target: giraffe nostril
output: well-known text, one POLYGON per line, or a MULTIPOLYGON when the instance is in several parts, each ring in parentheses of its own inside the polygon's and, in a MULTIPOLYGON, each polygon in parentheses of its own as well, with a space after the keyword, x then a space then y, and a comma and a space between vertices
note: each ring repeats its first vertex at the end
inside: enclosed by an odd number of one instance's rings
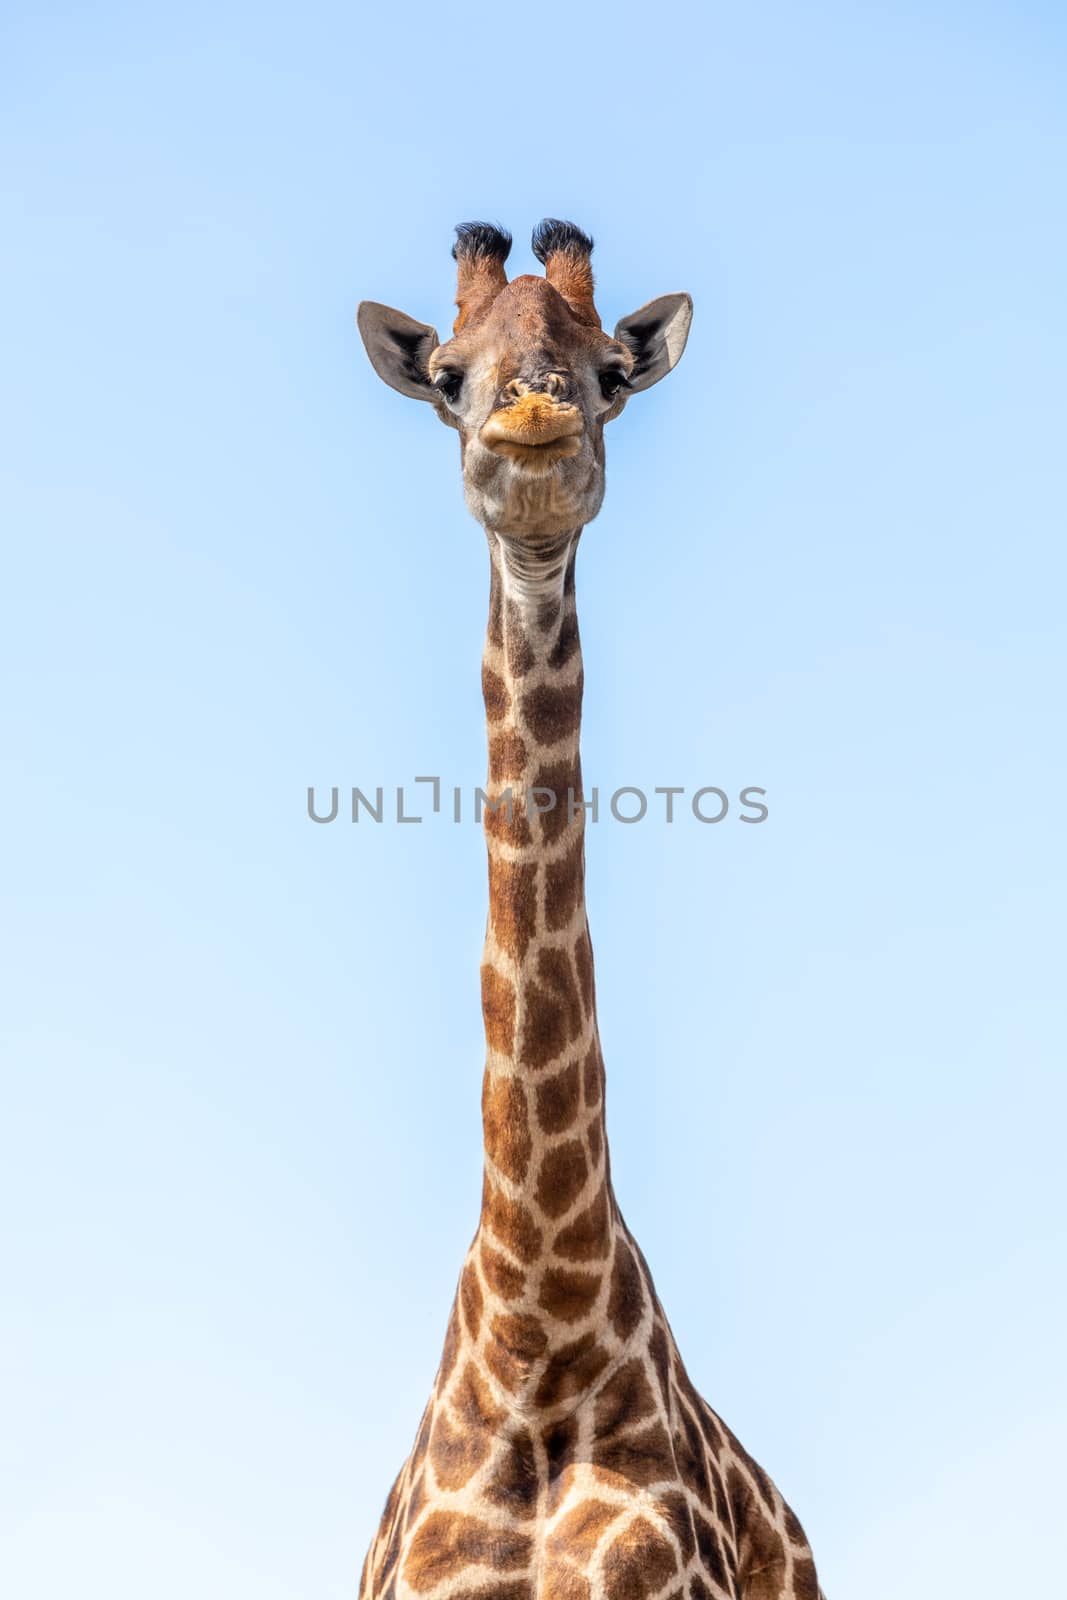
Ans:
POLYGON ((573 385, 566 374, 554 370, 529 379, 515 378, 509 381, 499 392, 498 404, 513 404, 532 394, 544 395, 554 401, 570 400, 573 396, 573 385))

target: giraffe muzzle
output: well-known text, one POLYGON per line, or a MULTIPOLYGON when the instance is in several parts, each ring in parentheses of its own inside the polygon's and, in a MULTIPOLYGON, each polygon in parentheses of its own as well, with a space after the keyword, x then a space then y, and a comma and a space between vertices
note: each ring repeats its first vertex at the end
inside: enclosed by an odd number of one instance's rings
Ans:
POLYGON ((530 392, 512 404, 494 411, 480 431, 481 442, 496 453, 517 461, 534 462, 543 459, 560 460, 579 454, 584 424, 579 408, 570 404, 561 404, 543 393, 530 392))

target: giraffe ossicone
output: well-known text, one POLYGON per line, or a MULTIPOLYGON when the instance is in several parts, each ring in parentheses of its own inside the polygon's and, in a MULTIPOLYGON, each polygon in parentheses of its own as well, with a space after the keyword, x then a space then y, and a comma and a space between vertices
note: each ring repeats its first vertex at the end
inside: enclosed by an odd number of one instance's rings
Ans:
POLYGON ((486 531, 490 552, 490 608, 483 663, 490 799, 540 789, 572 801, 552 807, 485 809, 490 907, 480 979, 487 1054, 483 1087, 484 1175, 480 1221, 461 1273, 439 1370, 412 1450, 393 1487, 362 1573, 361 1600, 815 1600, 820 1592, 808 1540, 780 1493, 691 1385, 641 1253, 624 1223, 612 1188, 605 1122, 605 1088, 585 901, 584 834, 579 744, 583 676, 573 577, 578 538, 604 498, 604 429, 633 395, 668 374, 684 351, 693 307, 687 294, 664 294, 603 333, 595 306, 590 239, 571 223, 546 220, 534 231, 533 248, 546 273, 506 279, 510 235, 486 223, 457 228, 457 314, 452 337, 442 344, 433 328, 375 302, 361 304, 358 322, 371 362, 389 386, 426 402, 460 435, 465 500, 486 531))

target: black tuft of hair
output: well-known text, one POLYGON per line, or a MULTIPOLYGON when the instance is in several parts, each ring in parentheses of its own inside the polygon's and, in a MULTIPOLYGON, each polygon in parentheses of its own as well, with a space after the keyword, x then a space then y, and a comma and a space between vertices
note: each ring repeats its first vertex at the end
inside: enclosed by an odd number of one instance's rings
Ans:
POLYGON ((508 258, 512 244, 512 236, 509 231, 491 223, 474 221, 460 224, 455 228, 456 238, 452 248, 452 257, 458 261, 461 257, 498 261, 502 263, 508 258))
POLYGON ((534 229, 531 242, 534 255, 544 265, 548 256, 555 253, 564 252, 588 256, 594 248, 594 240, 572 222, 546 217, 534 229))

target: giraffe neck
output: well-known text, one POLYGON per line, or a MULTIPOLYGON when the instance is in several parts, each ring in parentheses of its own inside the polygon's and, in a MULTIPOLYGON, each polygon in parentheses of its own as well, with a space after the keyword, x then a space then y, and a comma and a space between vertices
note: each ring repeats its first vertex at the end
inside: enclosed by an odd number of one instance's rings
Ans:
POLYGON ((468 1324, 474 1298, 486 1362, 505 1386, 551 1403, 565 1368, 571 1384, 608 1308, 611 1267, 620 1224, 610 1188, 604 1116, 604 1075, 595 1014, 593 964, 585 907, 584 828, 579 751, 582 665, 574 592, 575 533, 547 543, 534 555, 490 534, 492 569, 490 615, 482 667, 490 761, 485 822, 489 861, 489 913, 481 978, 487 1054, 483 1094, 485 1169, 481 1221, 464 1284, 468 1324))

